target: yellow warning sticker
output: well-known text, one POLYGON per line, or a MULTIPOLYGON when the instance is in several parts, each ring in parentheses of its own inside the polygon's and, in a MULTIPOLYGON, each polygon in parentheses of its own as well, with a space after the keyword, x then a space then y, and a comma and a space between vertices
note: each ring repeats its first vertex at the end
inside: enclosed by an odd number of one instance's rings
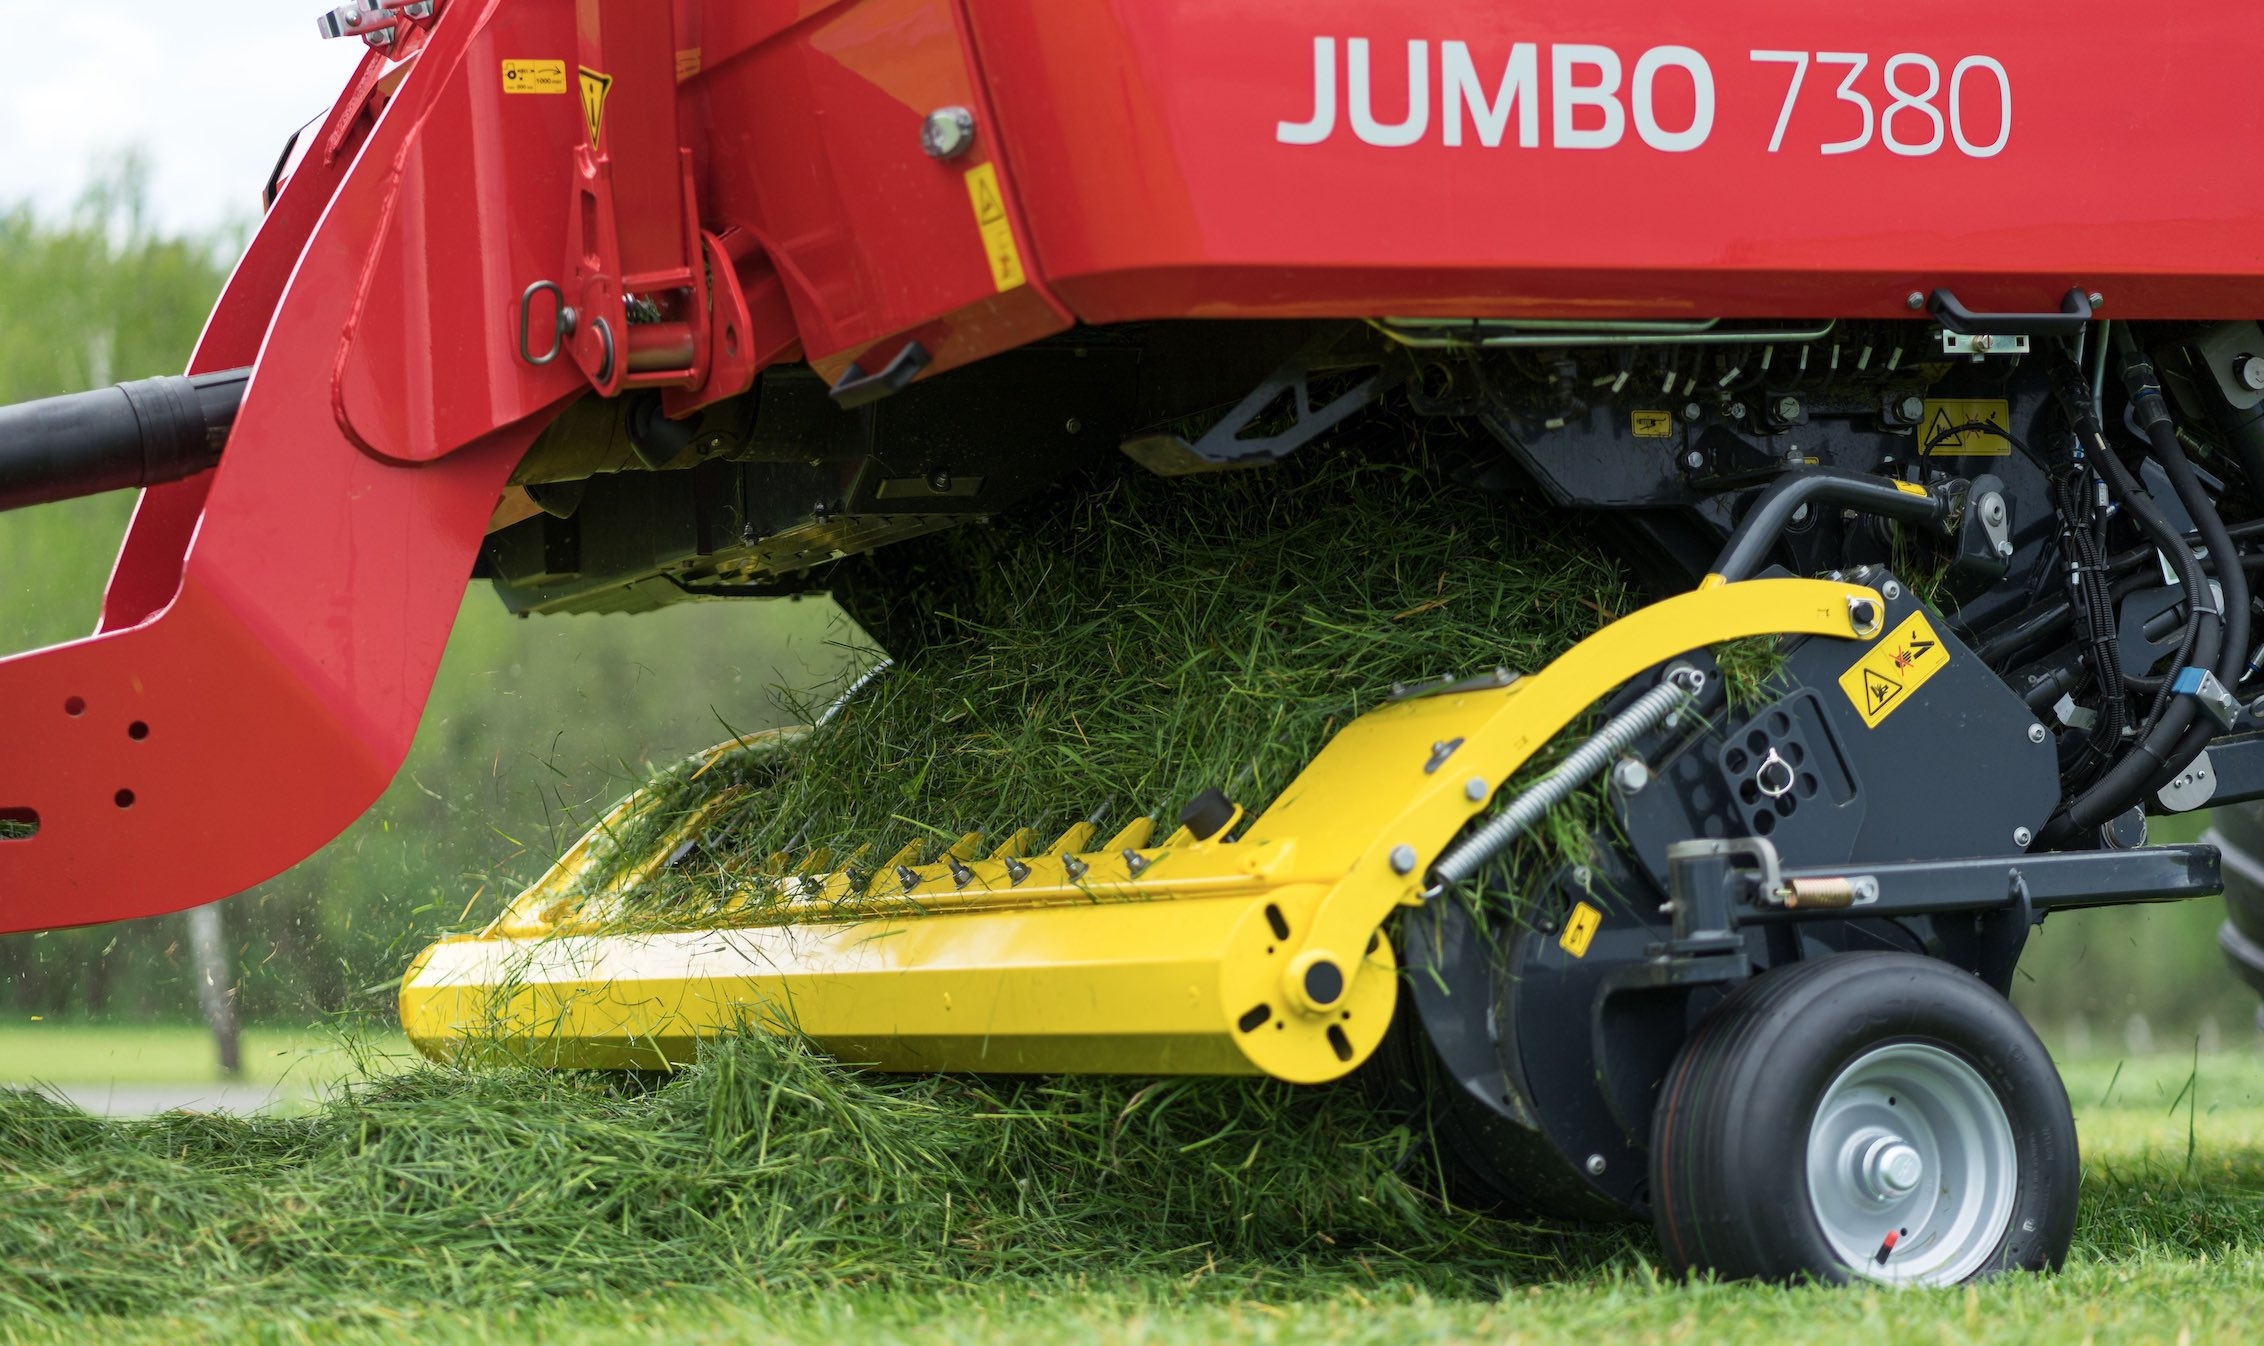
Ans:
POLYGON ((1947 651, 1921 611, 1914 611, 1841 676, 1838 682, 1867 726, 1874 728, 1911 698, 1914 692, 1949 662, 1947 651))
POLYGON ((1900 492, 1919 497, 1927 497, 1929 493, 1926 488, 1918 484, 1897 479, 1899 480, 1891 480, 1891 485, 1900 492))
POLYGON ((588 131, 590 144, 593 149, 600 148, 606 100, 613 83, 613 77, 581 66, 579 72, 580 93, 588 131))
POLYGON ((2004 399, 1927 399, 1918 432, 1920 453, 1930 456, 2009 456, 2011 451, 2009 402, 2004 399))
POLYGON ((697 76, 702 68, 702 48, 696 47, 675 51, 675 78, 679 83, 687 81, 697 76))
POLYGON ((1602 916, 1600 909, 1584 901, 1576 903, 1568 915, 1558 941, 1561 947, 1575 959, 1584 958, 1601 924, 1602 916))
POLYGON ((1631 427, 1633 436, 1637 438, 1663 438, 1671 436, 1674 428, 1674 420, 1671 412, 1638 410, 1631 413, 1631 427))
POLYGON ((1004 204, 994 165, 985 162, 967 171, 964 178, 997 291, 1002 293, 1023 285, 1026 277, 1004 204))
POLYGON ((502 87, 505 94, 541 94, 564 95, 568 90, 565 61, 561 60, 503 60, 501 64, 502 87))

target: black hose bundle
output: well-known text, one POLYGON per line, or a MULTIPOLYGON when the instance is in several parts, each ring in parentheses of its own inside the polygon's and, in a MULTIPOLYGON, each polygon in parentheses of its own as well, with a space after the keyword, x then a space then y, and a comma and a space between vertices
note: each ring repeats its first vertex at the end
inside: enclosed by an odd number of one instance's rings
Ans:
MULTIPOLYGON (((2221 608, 2199 558, 2109 446, 2089 397, 2072 396, 2058 383, 2062 404, 2091 463, 2126 514, 2171 564, 2187 597, 2187 627, 2177 666, 2209 669, 2230 686, 2237 682, 2246 648, 2248 591, 2242 567, 2225 561, 2238 555, 2234 544, 2178 442, 2152 366, 2123 328, 2115 332, 2134 415, 2216 564, 2226 601, 2221 608)), ((2138 740, 2110 768, 2073 798, 2047 828, 2046 841, 2062 843, 2126 811, 2196 757, 2215 731, 2191 695, 2171 695, 2168 682, 2138 729, 2138 740)), ((2116 663, 2095 667, 2103 697, 2118 674, 2116 663)))

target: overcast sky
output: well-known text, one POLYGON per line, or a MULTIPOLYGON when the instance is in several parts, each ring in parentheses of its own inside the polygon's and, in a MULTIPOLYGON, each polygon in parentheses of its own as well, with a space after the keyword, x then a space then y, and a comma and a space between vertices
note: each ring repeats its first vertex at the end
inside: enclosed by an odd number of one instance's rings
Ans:
POLYGON ((0 75, 0 207, 28 200, 43 214, 63 215, 83 188, 91 166, 129 147, 141 147, 150 160, 152 205, 159 226, 173 230, 204 230, 258 214, 258 192, 286 136, 302 122, 326 110, 350 74, 361 49, 354 41, 322 41, 314 22, 326 7, 320 0, 0 0, 0 33, 6 34, 9 59, 0 75))

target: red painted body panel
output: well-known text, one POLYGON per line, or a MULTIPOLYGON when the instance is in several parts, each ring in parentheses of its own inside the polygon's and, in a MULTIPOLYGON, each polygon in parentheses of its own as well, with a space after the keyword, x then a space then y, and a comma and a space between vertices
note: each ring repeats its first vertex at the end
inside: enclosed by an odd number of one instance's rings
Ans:
MULTIPOLYGON (((2139 15, 2112 0, 2076 0, 2044 9, 1920 0, 1888 7, 1753 0, 1673 7, 1637 0, 1549 4, 1459 0, 1410 6, 1341 0, 966 0, 1043 272, 1084 321, 1188 315, 1905 316, 1906 293, 1948 283, 1972 306, 2049 311, 2072 284, 2103 291, 2115 316, 2253 315, 2264 311, 2264 180, 2245 170, 2242 146, 2261 117, 2248 55, 2264 49, 2264 10, 2166 6, 2139 15), (1519 40, 1540 45, 1540 86, 1550 87, 1549 43, 1613 46, 1630 70, 1648 47, 1683 44, 1705 55, 1718 92, 1714 128, 1697 150, 1662 153, 1628 133, 1611 149, 1554 148, 1545 104, 1536 147, 1442 144, 1438 44, 1462 40, 1490 90, 1519 40), (2014 93, 2014 130, 1999 154, 1899 156, 1880 143, 1835 156, 1818 149, 1860 131, 1860 109, 1834 97, 1844 67, 1811 68, 1779 152, 1767 150, 1792 67, 1751 61, 1752 49, 1870 54, 1857 88, 1883 109, 1882 64, 1897 52, 1930 54, 1946 79, 1957 59, 1984 54, 2004 64, 2014 93), (1395 149, 1361 143, 1343 123, 1319 145, 1279 144, 1275 127, 1313 112, 1313 38, 1372 43, 1374 115, 1397 122, 1407 105, 1406 43, 1428 41, 1431 127, 1418 143, 1395 149)), ((1663 78, 1661 123, 1686 125, 1689 83, 1663 78)), ((1965 85, 1974 122, 1994 121, 1994 92, 1978 74, 1965 85)))
MULTIPOLYGON (((232 893, 294 864, 350 822, 383 788, 407 750, 476 547, 506 475, 551 412, 591 387, 660 386, 678 409, 736 394, 763 364, 801 352, 828 375, 920 340, 941 371, 1083 322, 1207 316, 1904 316, 1907 293, 1949 284, 1973 307, 2048 310, 2071 285, 2102 291, 2115 317, 2264 314, 2264 184, 2240 155, 2257 115, 2246 55, 2264 47, 2264 10, 2128 10, 2075 0, 2050 11, 1915 1, 1883 10, 1744 0, 1668 13, 1658 4, 1225 0, 584 0, 450 0, 391 55, 417 57, 404 80, 374 54, 317 138, 229 284, 191 368, 257 367, 220 469, 146 494, 115 572, 96 637, 0 662, 12 747, 0 761, 0 808, 35 808, 39 835, 0 844, 0 929, 64 925, 172 910, 232 893), (547 279, 630 343, 622 292, 681 285, 636 335, 648 352, 688 332, 689 362, 598 374, 603 349, 585 320, 556 364, 533 367, 518 354, 518 298, 547 279), (2002 66, 2013 112, 2003 123, 1989 69, 1968 64, 1959 144, 1902 154, 1887 146, 1885 66, 1899 56, 1903 75, 1983 57, 2002 66), (595 146, 574 95, 503 95, 497 63, 517 58, 595 67, 614 81, 595 146), (920 152, 921 118, 954 103, 976 116, 973 152, 940 162, 920 152), (1534 66, 1490 132, 1468 102, 1497 98, 1525 42, 1534 66), (1556 97, 1620 63, 1621 89, 1557 118, 1556 97), (988 238, 977 219, 978 167, 1000 187, 988 238), (1805 53, 1803 94, 1786 107, 1792 63, 1751 52, 1805 53), (1867 55, 1843 98, 1831 52, 1867 55), (699 253, 730 266, 710 298, 699 253), (994 266, 1003 236, 1020 265, 994 266)), ((1908 149, 1929 119, 1906 106, 1891 133, 1908 149)))

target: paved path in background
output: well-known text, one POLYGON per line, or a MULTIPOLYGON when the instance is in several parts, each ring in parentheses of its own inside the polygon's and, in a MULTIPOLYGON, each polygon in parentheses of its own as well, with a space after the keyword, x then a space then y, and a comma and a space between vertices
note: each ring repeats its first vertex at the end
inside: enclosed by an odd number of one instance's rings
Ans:
POLYGON ((144 1117, 178 1109, 205 1112, 252 1113, 279 1101, 291 1104, 311 1096, 306 1086, 290 1083, 251 1084, 215 1082, 186 1084, 101 1083, 97 1084, 42 1084, 40 1091, 94 1114, 115 1117, 144 1117))

